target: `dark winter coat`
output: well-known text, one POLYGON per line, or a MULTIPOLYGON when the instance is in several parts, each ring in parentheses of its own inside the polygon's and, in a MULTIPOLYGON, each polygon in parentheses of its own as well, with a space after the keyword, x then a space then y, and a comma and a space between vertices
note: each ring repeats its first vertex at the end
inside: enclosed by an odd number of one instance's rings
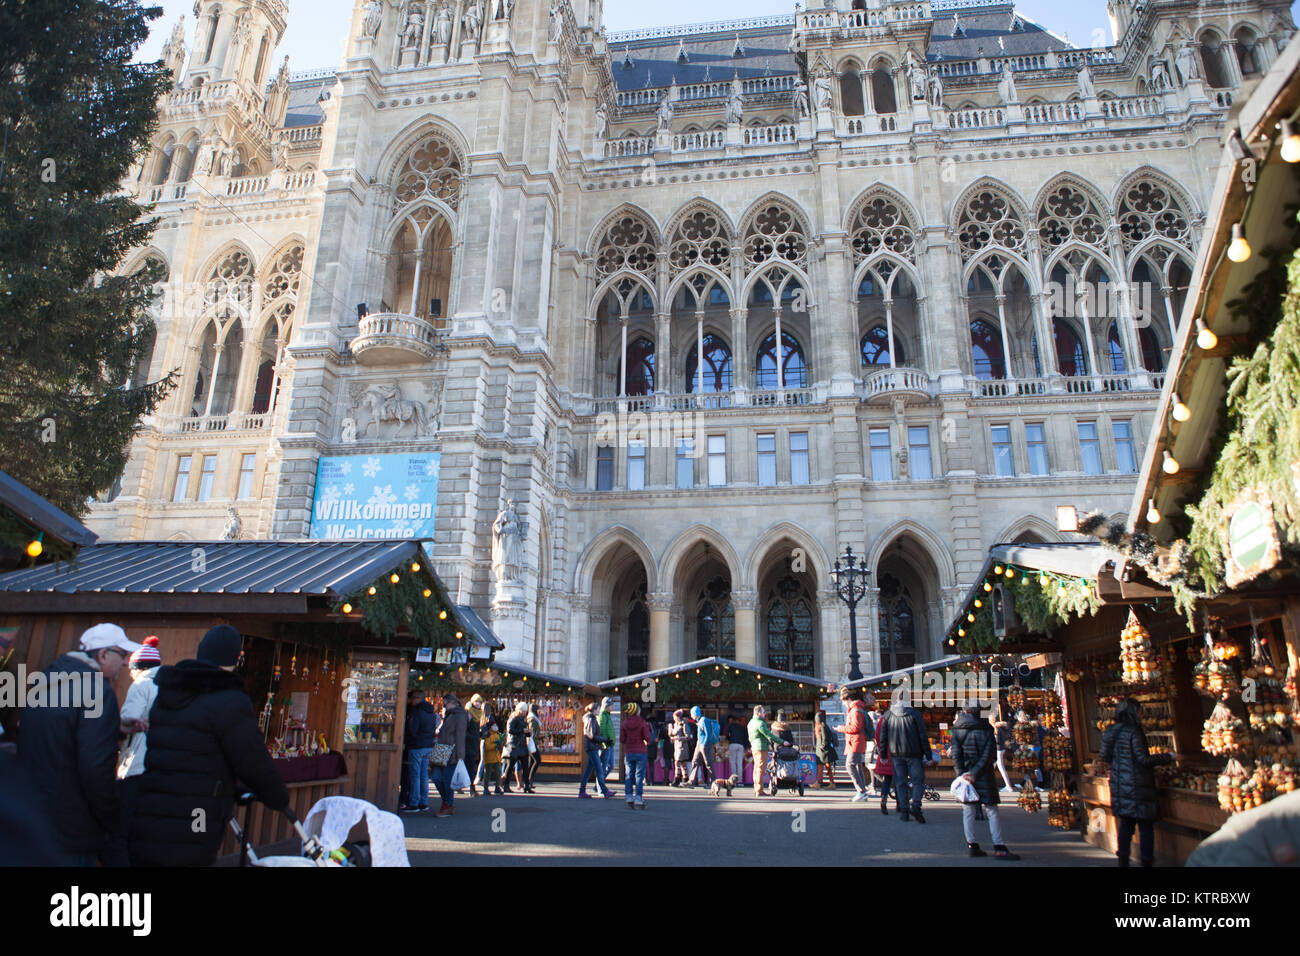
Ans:
POLYGON ((838 759, 836 748, 836 735, 828 723, 817 723, 815 727, 815 751, 817 761, 821 763, 835 763, 838 759))
POLYGON ((679 762, 687 762, 692 759, 693 751, 693 744, 685 721, 673 723, 669 730, 669 735, 673 743, 673 760, 679 762))
POLYGON ((441 744, 452 744, 456 749, 450 765, 454 767, 456 762, 465 759, 465 745, 468 722, 468 712, 457 702, 446 707, 442 722, 437 735, 437 742, 441 744))
POLYGON ((438 728, 438 712, 428 700, 421 700, 413 707, 409 708, 406 720, 405 747, 412 750, 419 750, 432 748, 438 728))
POLYGON ((527 743, 529 731, 528 722, 525 716, 516 714, 510 718, 507 727, 507 746, 502 755, 513 758, 522 758, 528 755, 527 743))
POLYGON ((883 717, 884 735, 887 742, 888 750, 892 757, 921 757, 927 760, 931 760, 931 750, 923 716, 914 707, 904 707, 901 714, 896 714, 892 706, 883 717))
POLYGON ((985 805, 993 806, 999 803, 999 792, 994 775, 996 763, 996 741, 993 729, 986 719, 967 713, 962 713, 954 723, 951 732, 954 767, 957 775, 970 774, 980 802, 985 805))
POLYGON ((1112 812, 1115 816, 1132 818, 1141 821, 1154 821, 1158 816, 1154 767, 1172 762, 1170 755, 1152 755, 1149 751, 1144 731, 1139 724, 1117 722, 1106 730, 1102 743, 1101 760, 1110 764, 1111 769, 1109 782, 1112 812))
POLYGON ((197 660, 185 660, 174 666, 161 667, 155 680, 159 695, 150 713, 146 758, 131 826, 130 851, 132 865, 204 866, 214 864, 239 792, 252 791, 270 810, 281 811, 289 805, 289 791, 268 753, 241 676, 197 660))
POLYGON ((120 807, 117 792, 116 772, 119 738, 119 707, 111 686, 85 653, 75 652, 58 657, 45 672, 51 696, 62 686, 72 693, 74 682, 83 707, 58 706, 25 707, 19 729, 19 764, 25 771, 30 789, 51 820, 63 852, 79 856, 103 854, 120 826, 120 807))

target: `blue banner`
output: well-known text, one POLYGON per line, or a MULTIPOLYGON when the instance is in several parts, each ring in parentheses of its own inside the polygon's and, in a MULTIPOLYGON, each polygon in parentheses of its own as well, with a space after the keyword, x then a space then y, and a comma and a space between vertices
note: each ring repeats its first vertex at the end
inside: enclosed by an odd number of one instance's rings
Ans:
POLYGON ((360 455, 325 457, 319 459, 310 535, 314 539, 353 539, 433 537, 440 453, 413 454, 360 455))

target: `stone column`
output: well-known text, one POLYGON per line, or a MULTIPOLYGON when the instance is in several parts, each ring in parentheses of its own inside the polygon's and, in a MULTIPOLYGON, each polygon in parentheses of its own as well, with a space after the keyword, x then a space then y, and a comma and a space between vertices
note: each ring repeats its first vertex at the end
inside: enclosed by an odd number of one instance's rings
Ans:
POLYGON ((670 615, 673 598, 672 592, 654 592, 648 595, 648 604, 650 616, 649 658, 651 671, 669 666, 671 662, 670 635, 670 615))
POLYGON ((590 676, 588 670, 590 621, 589 617, 590 605, 590 595, 579 594, 572 597, 569 602, 570 610, 569 675, 586 678, 590 676))
POLYGON ((592 641, 587 667, 587 679, 594 682, 608 680, 609 660, 610 615, 608 608, 591 611, 589 617, 591 626, 590 630, 592 641))
POLYGON ((753 590, 732 591, 731 600, 733 605, 735 625, 736 659, 741 663, 758 664, 756 633, 756 620, 757 594, 753 590))

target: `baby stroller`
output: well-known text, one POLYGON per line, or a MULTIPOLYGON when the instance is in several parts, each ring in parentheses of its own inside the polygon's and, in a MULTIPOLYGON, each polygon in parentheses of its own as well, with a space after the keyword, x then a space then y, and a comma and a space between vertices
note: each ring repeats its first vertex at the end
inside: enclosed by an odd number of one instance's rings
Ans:
MULTIPOLYGON (((365 801, 347 797, 327 797, 317 802, 308 813, 305 823, 300 823, 290 808, 283 811, 301 840, 302 851, 297 855, 259 857, 250 846, 247 832, 247 811, 243 828, 232 817, 230 824, 240 842, 240 866, 265 867, 406 867, 410 865, 406 854, 404 824, 395 814, 385 812, 365 801)), ((247 792, 236 801, 247 808, 257 797, 247 792)))
POLYGON ((769 794, 775 796, 779 788, 797 790, 800 796, 804 795, 803 773, 800 764, 801 754, 796 747, 789 745, 782 745, 775 750, 767 768, 770 777, 769 784, 769 794))

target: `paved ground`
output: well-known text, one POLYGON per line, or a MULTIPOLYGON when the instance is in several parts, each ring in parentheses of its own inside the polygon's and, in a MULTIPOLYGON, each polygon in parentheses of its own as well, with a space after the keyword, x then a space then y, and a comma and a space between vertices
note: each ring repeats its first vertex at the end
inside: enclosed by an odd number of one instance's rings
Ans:
MULTIPOLYGON (((574 783, 538 783, 536 794, 455 799, 455 816, 436 820, 431 813, 404 816, 412 865, 610 865, 698 866, 707 865, 775 866, 796 864, 976 866, 1004 868, 1016 865, 1001 860, 968 858, 961 828, 960 807, 945 793, 939 803, 926 802, 927 824, 902 823, 891 806, 889 817, 881 816, 876 799, 852 805, 848 789, 831 792, 809 790, 804 797, 784 790, 776 797, 753 798, 752 790, 737 790, 732 798, 711 798, 706 789, 649 788, 646 811, 628 809, 618 786, 615 799, 578 800, 574 783)), ((1042 866, 1114 866, 1112 856, 1085 843, 1078 834, 1049 828, 1046 811, 1030 815, 1012 804, 1002 806, 1006 841, 1028 864, 1042 866)), ((988 849, 987 823, 977 823, 982 846, 988 849)), ((436 791, 429 802, 438 807, 436 791)))

